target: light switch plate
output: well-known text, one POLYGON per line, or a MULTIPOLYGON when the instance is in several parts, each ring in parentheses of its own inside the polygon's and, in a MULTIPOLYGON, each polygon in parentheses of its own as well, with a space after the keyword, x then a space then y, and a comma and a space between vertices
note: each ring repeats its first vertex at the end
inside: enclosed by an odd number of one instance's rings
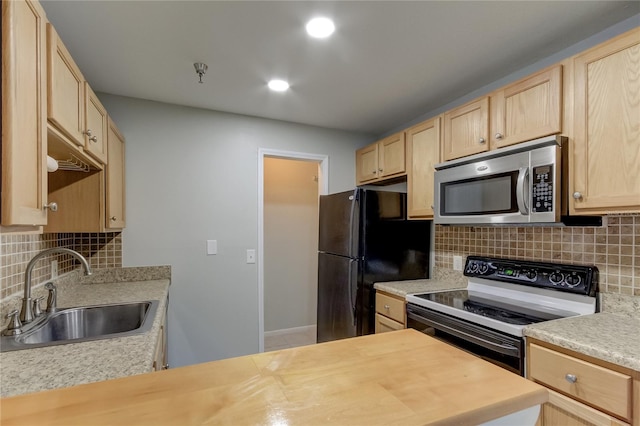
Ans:
POLYGON ((207 240, 207 255, 213 255, 217 254, 217 240, 207 240))
POLYGON ((462 271, 462 256, 453 256, 453 269, 457 271, 462 271))
POLYGON ((246 263, 249 264, 255 264, 256 262, 256 253, 255 249, 248 249, 246 255, 246 263))

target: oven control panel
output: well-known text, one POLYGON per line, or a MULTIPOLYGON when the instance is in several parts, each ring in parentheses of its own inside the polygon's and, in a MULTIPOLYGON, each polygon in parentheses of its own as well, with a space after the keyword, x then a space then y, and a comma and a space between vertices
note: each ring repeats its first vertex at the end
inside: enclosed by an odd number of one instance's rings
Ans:
POLYGON ((593 296, 597 289, 598 271, 597 267, 593 266, 558 264, 542 262, 535 262, 476 256, 467 256, 464 272, 465 276, 474 277, 544 288, 550 288, 562 291, 593 296))

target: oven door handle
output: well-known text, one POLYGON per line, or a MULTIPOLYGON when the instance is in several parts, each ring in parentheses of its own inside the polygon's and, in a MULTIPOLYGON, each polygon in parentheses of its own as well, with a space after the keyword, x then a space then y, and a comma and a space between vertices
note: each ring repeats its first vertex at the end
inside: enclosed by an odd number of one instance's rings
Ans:
POLYGON ((425 323, 448 333, 467 340, 486 348, 502 354, 516 356, 516 357, 520 356, 520 349, 514 346, 496 343, 468 333, 462 330, 456 329, 442 323, 407 312, 407 316, 418 321, 425 323))
POLYGON ((523 215, 529 215, 528 208, 528 182, 529 168, 520 168, 517 180, 516 189, 516 199, 519 211, 523 215))

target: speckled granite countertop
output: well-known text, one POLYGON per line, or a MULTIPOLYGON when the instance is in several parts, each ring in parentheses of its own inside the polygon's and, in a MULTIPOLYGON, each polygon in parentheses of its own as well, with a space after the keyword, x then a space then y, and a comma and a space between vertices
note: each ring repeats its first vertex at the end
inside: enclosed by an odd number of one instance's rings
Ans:
POLYGON ((616 295, 609 296, 605 294, 603 298, 603 312, 584 316, 566 318, 550 321, 528 326, 524 329, 524 336, 537 339, 605 361, 640 372, 640 310, 637 310, 639 298, 635 297, 622 298, 616 295), (616 298, 614 305, 610 299, 616 298))
POLYGON ((79 343, 0 353, 0 396, 5 397, 144 373, 152 371, 152 365, 161 324, 166 305, 170 282, 170 267, 160 267, 130 268, 119 268, 94 271, 94 276, 82 277, 75 271, 57 282, 58 290, 58 304, 60 308, 77 306, 150 300, 160 300, 152 328, 148 332, 138 335, 79 343))
POLYGON ((408 294, 428 292, 429 291, 436 291, 466 288, 467 284, 467 279, 459 272, 448 270, 438 269, 434 269, 433 278, 429 279, 408 280, 402 281, 378 282, 373 285, 375 289, 399 296, 404 297, 408 294))

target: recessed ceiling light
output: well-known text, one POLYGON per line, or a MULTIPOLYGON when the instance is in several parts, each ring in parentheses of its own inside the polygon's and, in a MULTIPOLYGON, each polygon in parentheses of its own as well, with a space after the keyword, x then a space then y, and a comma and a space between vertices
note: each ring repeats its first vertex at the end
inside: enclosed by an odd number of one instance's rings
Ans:
POLYGON ((322 17, 318 17, 311 20, 307 23, 306 28, 309 35, 316 38, 325 38, 329 36, 334 32, 335 28, 333 21, 330 19, 322 17))
POLYGON ((286 91, 289 87, 289 83, 283 80, 274 79, 274 80, 269 81, 268 86, 271 90, 278 91, 283 92, 281 91, 286 91))

